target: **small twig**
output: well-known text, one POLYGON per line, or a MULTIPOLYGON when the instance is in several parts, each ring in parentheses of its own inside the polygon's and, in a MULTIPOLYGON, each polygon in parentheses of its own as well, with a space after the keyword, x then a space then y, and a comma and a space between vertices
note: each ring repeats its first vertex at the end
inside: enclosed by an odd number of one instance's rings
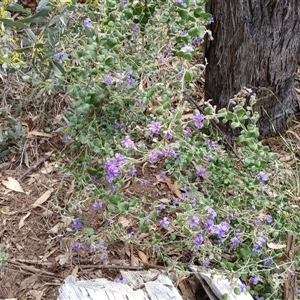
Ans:
POLYGON ((18 181, 22 181, 26 176, 36 169, 42 164, 47 161, 50 160, 50 156, 47 155, 39 161, 34 165, 27 170, 23 175, 18 178, 18 181))
POLYGON ((16 258, 15 261, 17 262, 29 264, 36 265, 40 265, 49 267, 53 265, 51 262, 43 262, 38 260, 34 260, 20 259, 16 258))
POLYGON ((115 265, 81 265, 80 268, 84 270, 89 269, 108 269, 133 270, 143 270, 152 268, 155 269, 166 269, 166 267, 157 265, 153 265, 142 262, 145 265, 143 266, 131 266, 119 265, 121 266, 115 265))
POLYGON ((81 265, 80 268, 84 270, 89 269, 109 269, 132 270, 141 270, 148 269, 148 267, 142 266, 126 266, 124 265, 120 266, 116 265, 81 265))
POLYGON ((134 266, 134 259, 133 248, 133 244, 130 244, 130 258, 131 262, 130 260, 131 266, 134 266))
POLYGON ((9 263, 18 267, 24 270, 31 272, 35 274, 41 275, 54 276, 60 277, 60 276, 54 273, 43 270, 41 270, 32 266, 28 266, 18 262, 14 260, 10 260, 9 263))

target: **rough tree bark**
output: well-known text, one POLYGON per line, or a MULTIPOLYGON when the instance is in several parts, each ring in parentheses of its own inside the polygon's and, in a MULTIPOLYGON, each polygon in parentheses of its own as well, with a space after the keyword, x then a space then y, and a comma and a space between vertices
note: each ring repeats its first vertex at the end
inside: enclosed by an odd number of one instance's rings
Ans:
POLYGON ((206 72, 205 93, 206 99, 212 99, 218 108, 227 107, 228 101, 244 87, 252 88, 256 92, 258 100, 254 108, 261 115, 258 125, 262 135, 274 134, 274 129, 279 132, 285 129, 288 122, 298 110, 297 97, 294 90, 294 75, 299 62, 300 46, 300 0, 209 0, 206 5, 207 11, 213 15, 215 22, 210 25, 213 37, 212 41, 207 39, 205 49, 205 57, 209 60, 206 72))

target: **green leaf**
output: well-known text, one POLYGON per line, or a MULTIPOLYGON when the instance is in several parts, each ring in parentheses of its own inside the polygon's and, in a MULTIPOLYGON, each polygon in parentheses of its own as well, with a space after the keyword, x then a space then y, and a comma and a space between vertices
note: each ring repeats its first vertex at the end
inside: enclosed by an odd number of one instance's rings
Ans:
POLYGON ((183 58, 189 61, 193 60, 192 59, 192 54, 190 53, 185 53, 183 56, 183 58))
POLYGON ((79 137, 79 141, 83 144, 86 144, 88 139, 88 138, 87 134, 82 132, 79 137))
POLYGON ((111 212, 115 212, 115 206, 113 204, 109 203, 107 206, 108 211, 111 212))
POLYGON ((236 122, 232 122, 230 125, 232 129, 236 129, 236 128, 240 127, 240 123, 236 122))
POLYGON ((93 234, 95 233, 93 228, 89 227, 85 228, 84 227, 83 233, 87 234, 89 236, 95 235, 93 234))
POLYGON ((28 28, 28 26, 22 23, 17 21, 13 21, 9 19, 1 18, 0 17, 0 21, 4 24, 12 28, 17 28, 21 29, 28 28))
POLYGON ((97 169, 93 168, 88 168, 87 170, 88 174, 92 175, 93 176, 97 175, 98 171, 97 169))
POLYGON ((130 199, 129 206, 132 207, 136 206, 137 202, 138 204, 139 199, 137 197, 133 197, 130 199))
POLYGON ((185 72, 184 76, 184 80, 187 82, 191 82, 193 78, 193 76, 192 72, 186 71, 188 72, 185 72))
POLYGON ((188 32, 189 36, 193 37, 197 37, 199 35, 198 32, 198 28, 195 27, 191 28, 188 32))
POLYGON ((133 12, 131 8, 127 8, 123 10, 124 16, 125 14, 125 19, 131 19, 133 15, 133 12))
POLYGON ((110 66, 114 64, 114 58, 113 57, 109 57, 105 59, 105 64, 108 66, 110 66))
POLYGON ((50 0, 40 0, 38 5, 36 9, 36 11, 40 11, 42 9, 46 6, 48 5, 46 4, 48 4, 50 0))
POLYGON ((8 7, 8 10, 11 11, 18 12, 22 12, 26 14, 30 14, 30 9, 25 9, 20 5, 16 3, 12 4, 11 3, 8 7))
POLYGON ((178 12, 178 13, 183 20, 184 18, 184 20, 189 18, 189 15, 187 10, 183 9, 179 9, 178 12))
POLYGON ((237 287, 235 287, 234 290, 234 292, 236 295, 240 295, 241 293, 240 289, 237 287))
POLYGON ((118 202, 118 206, 117 204, 119 212, 122 213, 126 212, 128 209, 128 204, 124 202, 120 202, 119 204, 118 202))
POLYGON ((155 211, 151 211, 149 215, 150 219, 154 220, 155 219, 157 218, 157 212, 155 211))
POLYGON ((110 202, 115 205, 117 205, 122 202, 123 202, 123 201, 122 197, 118 194, 113 195, 110 199, 110 202))
POLYGON ((112 48, 118 44, 118 42, 116 38, 108 38, 107 41, 107 45, 111 48, 112 48))
POLYGON ((24 23, 35 23, 40 21, 39 17, 41 17, 45 15, 51 11, 53 10, 53 8, 48 6, 48 7, 43 8, 43 9, 34 15, 30 17, 18 20, 21 22, 24 23))

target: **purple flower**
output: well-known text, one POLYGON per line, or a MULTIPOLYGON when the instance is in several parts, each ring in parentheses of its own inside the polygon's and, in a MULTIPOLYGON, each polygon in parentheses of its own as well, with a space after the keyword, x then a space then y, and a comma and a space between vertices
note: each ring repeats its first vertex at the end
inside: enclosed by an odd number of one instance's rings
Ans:
POLYGON ((95 186, 98 186, 99 185, 99 181, 98 181, 96 176, 91 176, 92 181, 95 186))
POLYGON ((192 46, 188 45, 181 48, 181 50, 182 52, 187 53, 194 51, 194 48, 192 46))
POLYGON ((214 141, 209 140, 207 144, 208 144, 208 147, 212 149, 216 147, 216 142, 214 141))
POLYGON ((188 197, 188 193, 186 192, 181 192, 181 197, 183 198, 187 198, 188 197))
POLYGON ((255 223, 256 226, 261 226, 262 224, 263 223, 259 220, 256 220, 255 223))
POLYGON ((135 23, 133 23, 132 34, 138 33, 136 32, 139 30, 139 26, 135 23))
POLYGON ((94 203, 93 206, 94 210, 96 210, 100 208, 102 208, 103 204, 100 200, 99 202, 94 203))
POLYGON ((246 290, 246 285, 242 283, 239 287, 239 288, 241 292, 245 292, 246 290))
POLYGON ((272 263, 272 259, 268 258, 264 258, 263 261, 264 265, 267 266, 271 265, 272 263))
POLYGON ((126 284, 126 279, 124 278, 125 279, 116 278, 115 281, 116 283, 125 284, 126 284))
POLYGON ((210 219, 208 219, 205 223, 205 228, 206 230, 210 230, 210 228, 214 225, 214 221, 210 219))
POLYGON ((149 161, 152 163, 157 162, 161 157, 161 153, 156 151, 151 151, 148 157, 149 161))
POLYGON ((72 228, 78 229, 79 228, 82 226, 81 222, 79 218, 76 218, 73 222, 72 228))
POLYGON ((144 222, 147 224, 151 223, 150 222, 150 220, 149 216, 147 216, 144 218, 144 222))
POLYGON ((77 242, 71 245, 71 249, 76 251, 80 250, 81 245, 77 242))
POLYGON ((255 298, 253 299, 258 300, 264 300, 264 298, 263 297, 255 296, 255 298))
POLYGON ((252 252, 254 253, 258 253, 261 249, 262 248, 264 243, 265 243, 265 239, 261 237, 258 237, 255 243, 253 249, 252 247, 252 252))
POLYGON ((117 154, 116 152, 115 157, 118 163, 125 163, 125 158, 122 154, 118 153, 117 154))
POLYGON ((110 160, 112 159, 108 160, 107 161, 105 164, 105 168, 108 174, 108 175, 110 178, 117 177, 120 175, 120 172, 118 168, 118 164, 117 160, 110 160))
POLYGON ((189 221, 189 225, 193 227, 198 227, 199 225, 199 218, 195 216, 193 216, 189 221))
POLYGON ((83 25, 83 26, 84 31, 87 27, 88 28, 92 27, 91 19, 90 18, 86 18, 85 20, 84 18, 83 25))
POLYGON ((273 220, 271 215, 268 215, 267 214, 266 219, 268 223, 272 223, 273 220))
POLYGON ((193 206, 194 208, 197 204, 197 202, 196 198, 193 198, 191 201, 192 208, 193 206))
POLYGON ((59 52, 57 55, 57 58, 61 63, 64 59, 64 53, 63 52, 59 52))
POLYGON ((137 170, 134 166, 130 172, 130 174, 132 177, 136 175, 137 174, 137 170))
POLYGON ((211 264, 209 259, 207 258, 206 257, 203 263, 203 266, 206 268, 210 268, 210 264, 211 264))
POLYGON ((132 71, 128 71, 130 72, 127 72, 126 79, 127 83, 126 88, 129 89, 130 89, 135 82, 135 79, 131 77, 132 73, 132 71))
POLYGON ((203 125, 202 121, 205 119, 205 115, 200 113, 196 115, 193 118, 194 121, 198 129, 202 129, 204 125, 203 125))
POLYGON ((124 139, 124 140, 121 141, 121 145, 126 148, 130 148, 134 147, 134 143, 130 136, 127 135, 124 139))
POLYGON ((193 45, 198 45, 202 39, 200 38, 202 37, 197 37, 193 39, 192 42, 193 45))
POLYGON ((112 84, 113 78, 111 75, 106 75, 104 78, 104 83, 108 86, 112 84))
POLYGON ((179 204, 179 199, 176 198, 172 200, 174 201, 172 202, 173 206, 178 206, 179 204))
POLYGON ((178 0, 177 3, 182 6, 184 4, 183 1, 184 0, 178 0))
POLYGON ((162 154, 166 157, 170 157, 177 158, 180 156, 180 153, 176 152, 170 147, 170 148, 162 150, 162 154))
POLYGON ((257 277, 256 276, 252 276, 251 279, 253 285, 257 285, 259 281, 257 277))
POLYGON ((237 237, 233 237, 232 239, 231 237, 231 242, 234 247, 237 247, 240 241, 239 240, 237 237))
POLYGON ((268 181, 269 177, 268 179, 268 175, 263 172, 259 172, 258 174, 259 180, 261 183, 268 181))
POLYGON ((120 2, 121 6, 125 6, 127 2, 127 0, 120 0, 120 2))
POLYGON ((250 88, 246 88, 247 94, 248 92, 247 96, 251 96, 253 94, 253 90, 250 88))
POLYGON ((166 177, 166 173, 167 172, 164 171, 160 172, 159 177, 160 179, 164 179, 166 177))
POLYGON ((214 18, 213 17, 209 17, 207 20, 209 24, 214 23, 214 18))
POLYGON ((216 218, 217 214, 214 210, 214 209, 208 206, 206 206, 205 209, 208 214, 209 214, 211 219, 212 219, 216 218))
POLYGON ((158 134, 160 131, 161 123, 160 121, 154 122, 156 121, 151 121, 150 128, 150 132, 148 132, 148 136, 153 137, 154 134, 158 134))
POLYGON ((167 228, 169 224, 169 222, 167 218, 168 217, 164 217, 160 222, 160 224, 163 228, 167 228))
POLYGON ((173 139, 173 135, 169 132, 166 132, 164 136, 164 138, 168 140, 172 140, 173 139))
POLYGON ((201 231, 195 240, 194 239, 194 244, 199 246, 200 245, 202 244, 204 239, 203 238, 202 233, 201 231))
POLYGON ((184 131, 185 136, 189 137, 190 136, 192 132, 191 128, 187 127, 186 127, 184 131))
POLYGON ((134 234, 133 230, 132 232, 128 233, 127 236, 129 238, 133 236, 134 234))
POLYGON ((187 34, 188 34, 188 30, 184 30, 181 34, 183 36, 187 34))
POLYGON ((63 142, 67 143, 68 142, 71 140, 71 136, 66 134, 63 136, 63 142))
POLYGON ((196 174, 201 177, 202 177, 208 173, 208 170, 206 169, 200 169, 196 171, 196 174))
POLYGON ((108 259, 107 255, 105 255, 100 259, 100 263, 103 263, 108 260, 108 259))
POLYGON ((241 230, 242 229, 238 228, 235 230, 236 234, 237 234, 241 232, 241 230))
POLYGON ((161 203, 159 207, 157 208, 161 211, 166 209, 166 205, 162 203, 161 203))

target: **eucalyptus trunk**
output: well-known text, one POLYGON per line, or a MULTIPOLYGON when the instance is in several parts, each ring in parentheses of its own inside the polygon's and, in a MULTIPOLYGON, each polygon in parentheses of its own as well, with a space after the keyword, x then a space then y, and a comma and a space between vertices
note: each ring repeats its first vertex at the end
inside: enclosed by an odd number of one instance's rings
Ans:
POLYGON ((213 15, 215 21, 209 26, 214 40, 207 38, 205 48, 205 56, 208 62, 206 71, 205 90, 205 99, 212 99, 218 108, 227 107, 229 100, 244 87, 251 88, 257 95, 258 101, 253 108, 261 115, 258 124, 261 134, 265 135, 274 134, 274 129, 279 132, 285 129, 289 122, 298 110, 298 102, 294 87, 294 77, 299 62, 300 46, 300 0, 209 0, 206 5, 207 11, 213 15))

